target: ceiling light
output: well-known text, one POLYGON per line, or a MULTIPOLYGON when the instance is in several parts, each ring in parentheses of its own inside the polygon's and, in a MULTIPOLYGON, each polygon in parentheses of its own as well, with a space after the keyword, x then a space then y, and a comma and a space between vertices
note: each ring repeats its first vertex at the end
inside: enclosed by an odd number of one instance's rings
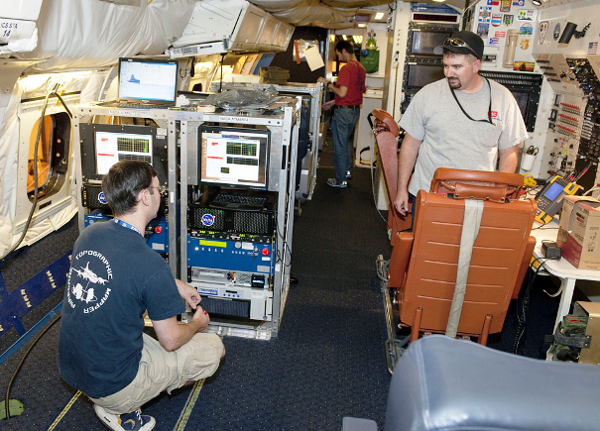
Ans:
POLYGON ((446 0, 431 0, 434 2, 440 2, 441 3, 445 1, 446 0))
POLYGON ((362 23, 361 23, 357 25, 359 28, 366 28, 367 26, 366 24, 362 23))
POLYGON ((375 20, 379 20, 383 18, 384 14, 383 12, 377 12, 375 16, 375 20))
POLYGON ((531 0, 532 4, 536 6, 540 6, 542 4, 541 0, 531 0))

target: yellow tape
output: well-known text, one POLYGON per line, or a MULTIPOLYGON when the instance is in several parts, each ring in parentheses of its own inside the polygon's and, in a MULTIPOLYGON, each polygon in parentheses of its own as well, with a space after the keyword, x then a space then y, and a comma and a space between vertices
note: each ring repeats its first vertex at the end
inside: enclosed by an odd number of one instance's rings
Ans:
POLYGON ((206 380, 203 379, 196 381, 196 382, 186 402, 186 404, 183 408, 179 418, 173 430, 174 431, 182 431, 184 430, 191 415, 191 413, 196 403, 204 382, 206 380))
POLYGON ((82 393, 78 390, 55 419, 52 424, 51 424, 47 430, 47 431, 51 431, 55 429, 62 419, 67 413, 82 393))

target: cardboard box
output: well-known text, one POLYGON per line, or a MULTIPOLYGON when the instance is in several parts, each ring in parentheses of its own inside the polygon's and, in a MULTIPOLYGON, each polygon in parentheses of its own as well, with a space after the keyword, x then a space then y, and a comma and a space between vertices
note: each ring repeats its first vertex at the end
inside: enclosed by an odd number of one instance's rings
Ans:
POLYGON ((600 201, 590 197, 580 196, 564 196, 559 228, 557 242, 561 248, 561 256, 578 269, 592 269, 596 270, 600 269, 600 201))
POLYGON ((591 336, 591 344, 589 348, 581 348, 579 362, 581 363, 600 365, 600 303, 596 302, 589 302, 577 301, 574 307, 574 315, 583 316, 588 316, 588 320, 585 335, 591 336))

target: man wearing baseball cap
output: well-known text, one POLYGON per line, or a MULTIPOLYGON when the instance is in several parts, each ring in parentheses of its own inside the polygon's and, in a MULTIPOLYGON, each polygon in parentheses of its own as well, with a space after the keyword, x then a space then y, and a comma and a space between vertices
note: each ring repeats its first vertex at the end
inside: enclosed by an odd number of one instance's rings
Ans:
POLYGON ((397 210, 404 215, 410 212, 409 201, 421 189, 428 191, 435 170, 441 167, 459 169, 494 171, 497 167, 502 172, 515 172, 517 166, 518 148, 528 135, 518 104, 509 90, 500 84, 479 75, 484 49, 484 41, 471 31, 458 31, 445 40, 442 46, 436 48, 436 53, 443 53, 444 78, 423 87, 414 97, 399 124, 406 132, 399 156, 398 192, 394 204, 397 210))

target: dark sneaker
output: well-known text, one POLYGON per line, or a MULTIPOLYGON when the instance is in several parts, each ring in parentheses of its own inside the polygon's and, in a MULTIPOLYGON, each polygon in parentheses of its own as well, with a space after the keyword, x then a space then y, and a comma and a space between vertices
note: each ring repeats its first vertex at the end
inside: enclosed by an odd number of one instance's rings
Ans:
POLYGON ((149 431, 153 429, 156 423, 155 419, 151 416, 141 414, 141 410, 139 409, 133 412, 117 415, 106 412, 100 405, 94 405, 94 409, 96 414, 104 424, 106 426, 110 429, 116 431, 149 431))
POLYGON ((335 178, 330 178, 327 180, 327 184, 332 187, 337 188, 345 189, 347 186, 347 181, 343 181, 340 183, 337 182, 335 178))
POLYGON ((352 172, 348 170, 348 172, 347 170, 345 174, 346 176, 346 180, 348 180, 352 179, 352 172))

